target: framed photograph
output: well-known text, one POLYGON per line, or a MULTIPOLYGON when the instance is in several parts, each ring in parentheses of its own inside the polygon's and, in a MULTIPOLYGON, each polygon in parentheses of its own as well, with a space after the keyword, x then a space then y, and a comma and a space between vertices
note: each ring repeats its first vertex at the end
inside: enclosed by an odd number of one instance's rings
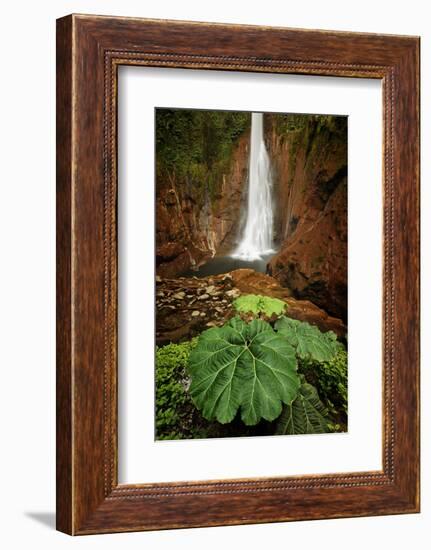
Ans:
POLYGON ((57 529, 71 535, 99 533, 419 512, 419 37, 75 15, 57 20, 57 529))

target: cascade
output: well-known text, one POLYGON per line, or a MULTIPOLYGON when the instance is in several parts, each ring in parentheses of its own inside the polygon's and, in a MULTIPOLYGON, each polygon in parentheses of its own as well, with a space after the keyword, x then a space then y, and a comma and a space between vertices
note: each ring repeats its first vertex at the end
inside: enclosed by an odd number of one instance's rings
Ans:
POLYGON ((263 256, 273 253, 273 223, 272 184, 270 163, 263 136, 263 113, 252 113, 248 185, 248 190, 246 220, 242 235, 237 248, 231 256, 246 261, 260 260, 263 256))

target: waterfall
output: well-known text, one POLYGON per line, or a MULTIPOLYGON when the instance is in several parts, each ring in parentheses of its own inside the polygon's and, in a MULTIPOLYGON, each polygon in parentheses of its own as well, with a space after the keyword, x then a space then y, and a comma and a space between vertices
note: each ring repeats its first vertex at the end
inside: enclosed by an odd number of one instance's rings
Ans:
POLYGON ((272 185, 269 157, 265 145, 263 135, 263 113, 252 113, 248 185, 248 196, 246 222, 239 244, 232 256, 247 261, 259 260, 265 255, 273 252, 273 226, 272 185))

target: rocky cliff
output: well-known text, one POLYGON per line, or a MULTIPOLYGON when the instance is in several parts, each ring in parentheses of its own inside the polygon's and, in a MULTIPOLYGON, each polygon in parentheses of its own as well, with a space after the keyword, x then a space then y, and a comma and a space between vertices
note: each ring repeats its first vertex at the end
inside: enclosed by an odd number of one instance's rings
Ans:
MULTIPOLYGON (((156 174, 156 258, 157 274, 163 277, 174 277, 193 266, 200 264, 215 254, 229 251, 233 247, 239 231, 241 204, 245 199, 244 192, 248 169, 249 129, 249 116, 243 120, 229 119, 223 113, 217 113, 218 118, 212 121, 210 127, 203 127, 194 139, 189 133, 200 123, 197 112, 181 133, 181 141, 177 146, 181 154, 180 144, 186 143, 187 148, 182 157, 179 153, 170 166, 162 154, 158 154, 158 166, 156 174), (219 148, 213 153, 207 146, 214 141, 219 148), (215 137, 207 134, 217 131, 221 134, 215 137), (202 134, 207 141, 202 141, 202 134), (231 124, 237 123, 237 128, 231 124), (227 133, 228 128, 232 134, 227 133)), ((167 141, 172 142, 175 136, 169 135, 167 141)), ((169 149, 175 150, 175 142, 169 149)))
MULTIPOLYGON (((335 317, 347 320, 347 118, 338 116, 264 114, 265 140, 272 167, 274 212, 275 216, 274 235, 278 250, 266 269, 284 288, 288 288, 297 299, 309 300, 335 317)), ((182 110, 157 110, 156 141, 157 145, 156 194, 156 263, 158 276, 173 278, 195 266, 200 265, 216 254, 228 254, 234 247, 240 234, 245 212, 249 157, 250 113, 182 110)))
POLYGON ((310 300, 336 317, 347 318, 347 118, 331 116, 266 115, 266 141, 273 168, 274 193, 277 210, 275 233, 280 246, 279 252, 273 257, 268 266, 268 272, 284 286, 289 287, 297 298, 310 300))

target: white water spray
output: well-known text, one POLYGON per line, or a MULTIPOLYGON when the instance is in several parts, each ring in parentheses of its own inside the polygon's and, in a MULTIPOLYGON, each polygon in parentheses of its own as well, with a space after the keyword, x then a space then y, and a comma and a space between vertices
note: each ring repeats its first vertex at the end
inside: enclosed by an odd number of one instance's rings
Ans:
POLYGON ((263 138, 263 113, 252 113, 248 189, 248 198, 246 224, 238 248, 233 252, 233 257, 248 261, 260 260, 263 256, 274 252, 273 248, 273 211, 271 194, 272 184, 269 158, 263 138))

